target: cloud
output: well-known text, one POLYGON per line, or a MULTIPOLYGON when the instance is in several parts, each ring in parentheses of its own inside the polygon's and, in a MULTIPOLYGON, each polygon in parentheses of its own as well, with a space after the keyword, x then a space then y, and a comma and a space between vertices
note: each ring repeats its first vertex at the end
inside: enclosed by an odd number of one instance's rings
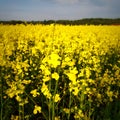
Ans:
POLYGON ((55 0, 55 2, 57 2, 61 4, 75 4, 79 2, 79 0, 55 0))
POLYGON ((95 6, 105 6, 106 4, 106 0, 88 0, 90 4, 91 4, 95 6))
POLYGON ((120 9, 119 11, 120 0, 10 0, 0 0, 0 18, 3 19, 18 19, 35 20, 54 19, 76 19, 92 17, 109 17, 111 18, 116 17, 120 17, 120 9))

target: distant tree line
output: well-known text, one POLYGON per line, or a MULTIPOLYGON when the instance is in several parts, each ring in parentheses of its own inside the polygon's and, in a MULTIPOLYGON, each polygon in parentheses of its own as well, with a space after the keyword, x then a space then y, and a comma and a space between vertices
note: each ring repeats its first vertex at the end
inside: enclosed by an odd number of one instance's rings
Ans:
POLYGON ((8 24, 12 25, 21 24, 26 24, 24 25, 29 24, 45 24, 43 25, 54 24, 52 23, 56 24, 71 25, 120 25, 120 18, 114 18, 116 19, 108 18, 83 18, 85 19, 73 20, 51 20, 37 21, 24 21, 18 20, 4 21, 1 20, 0 23, 3 24, 8 24))

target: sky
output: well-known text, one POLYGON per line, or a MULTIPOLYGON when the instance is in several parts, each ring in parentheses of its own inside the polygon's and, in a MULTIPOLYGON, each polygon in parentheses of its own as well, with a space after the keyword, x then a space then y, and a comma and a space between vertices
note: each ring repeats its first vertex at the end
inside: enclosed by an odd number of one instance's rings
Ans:
POLYGON ((28 21, 35 20, 33 21, 42 20, 76 20, 86 18, 120 18, 120 8, 119 10, 120 4, 120 0, 0 0, 0 20, 30 20, 28 21))

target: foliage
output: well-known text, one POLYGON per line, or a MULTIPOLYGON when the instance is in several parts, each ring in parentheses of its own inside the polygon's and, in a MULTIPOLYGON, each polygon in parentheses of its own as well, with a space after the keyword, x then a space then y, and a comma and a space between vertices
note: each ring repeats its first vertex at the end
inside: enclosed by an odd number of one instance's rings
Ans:
POLYGON ((13 25, 20 24, 25 24, 23 25, 31 24, 35 24, 33 25, 38 24, 49 25, 53 23, 57 24, 68 25, 120 25, 120 18, 113 18, 115 19, 109 18, 83 18, 85 19, 73 20, 51 20, 37 21, 22 21, 18 20, 4 21, 0 21, 0 23, 5 24, 13 25))

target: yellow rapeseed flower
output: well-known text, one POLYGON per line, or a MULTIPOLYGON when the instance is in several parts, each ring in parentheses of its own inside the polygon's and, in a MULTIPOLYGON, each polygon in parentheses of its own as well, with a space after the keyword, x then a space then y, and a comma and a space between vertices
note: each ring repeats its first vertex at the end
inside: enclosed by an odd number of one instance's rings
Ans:
POLYGON ((67 114, 71 113, 70 112, 70 109, 66 108, 64 108, 63 111, 67 114))
POLYGON ((34 108, 33 112, 34 114, 41 113, 41 107, 37 105, 35 105, 34 108))
POLYGON ((59 64, 60 66, 60 59, 59 55, 55 53, 51 53, 50 57, 48 61, 48 62, 50 66, 56 68, 59 64))
POLYGON ((30 93, 34 96, 32 97, 37 97, 37 95, 41 95, 39 94, 41 93, 37 92, 37 89, 32 90, 30 93))
POLYGON ((47 85, 44 83, 43 84, 41 88, 41 92, 49 99, 50 99, 52 95, 51 94, 49 90, 47 85))
POLYGON ((55 71, 52 75, 52 78, 56 80, 60 79, 59 78, 59 74, 56 72, 55 71))
POLYGON ((55 94, 55 96, 53 96, 54 102, 57 102, 61 100, 60 95, 59 94, 55 94))
POLYGON ((60 116, 55 116, 55 120, 60 120, 60 116))

